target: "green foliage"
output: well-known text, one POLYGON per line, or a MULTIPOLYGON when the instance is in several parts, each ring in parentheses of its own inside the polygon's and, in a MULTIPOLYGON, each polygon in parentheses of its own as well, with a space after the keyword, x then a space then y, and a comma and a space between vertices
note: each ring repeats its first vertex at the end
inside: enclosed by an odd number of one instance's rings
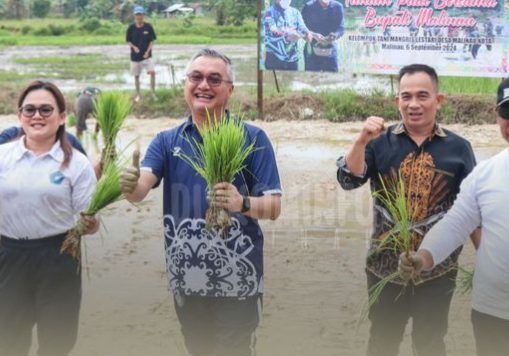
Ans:
POLYGON ((202 143, 194 139, 187 138, 193 149, 193 156, 182 154, 179 156, 194 168, 198 174, 203 177, 210 189, 219 182, 233 182, 235 175, 241 172, 245 167, 244 161, 254 150, 254 141, 247 147, 244 130, 244 123, 240 120, 226 117, 216 118, 211 118, 209 115, 208 122, 199 130, 204 143, 202 143))
POLYGON ((93 216, 109 205, 119 200, 122 196, 120 185, 121 165, 117 162, 113 162, 106 165, 102 170, 101 177, 97 183, 94 193, 88 206, 83 214, 93 216))
POLYGON ((129 114, 131 110, 131 104, 129 96, 122 92, 111 91, 100 94, 96 101, 95 114, 96 119, 101 129, 104 146, 101 158, 101 166, 105 167, 116 160, 117 155, 115 143, 118 134, 126 118, 129 114))
POLYGON ((154 98, 146 92, 142 92, 141 100, 133 108, 133 113, 138 117, 157 117, 161 116, 180 117, 186 114, 188 110, 188 107, 182 94, 184 89, 180 86, 176 86, 175 88, 158 88, 155 93, 156 97, 154 98))
POLYGON ((392 98, 378 91, 374 91, 364 95, 351 90, 342 90, 340 91, 331 91, 320 93, 324 101, 324 114, 327 119, 334 122, 344 122, 362 120, 374 114, 383 117, 388 120, 399 120, 399 112, 397 107, 394 103, 392 98))
MULTIPOLYGON (((123 197, 120 186, 120 177, 122 170, 123 164, 116 160, 103 167, 101 177, 97 183, 89 204, 87 209, 82 213, 87 216, 93 216, 106 207, 122 199, 123 197)), ((79 220, 75 227, 69 231, 61 248, 61 253, 68 253, 76 259, 80 260, 81 254, 81 239, 85 231, 84 227, 79 220)))
POLYGON ((95 17, 91 17, 84 20, 82 22, 80 26, 80 29, 90 33, 93 32, 101 27, 101 22, 99 18, 95 17))
MULTIPOLYGON (((381 185, 381 189, 373 193, 373 197, 379 201, 387 211, 394 223, 390 230, 388 231, 379 243, 376 253, 385 249, 390 249, 394 251, 398 254, 406 253, 408 257, 413 248, 412 243, 412 232, 411 227, 415 221, 415 211, 409 211, 407 193, 405 187, 405 183, 399 171, 397 177, 389 177, 386 182, 380 174, 379 181, 381 185)), ((367 308, 364 309, 363 316, 367 315, 367 311, 378 301, 383 291, 387 284, 392 282, 399 277, 399 271, 397 271, 384 278, 370 288, 367 308)), ((403 287, 402 293, 405 291, 403 287)))
POLYGON ((445 76, 440 78, 440 91, 447 94, 484 94, 491 95, 496 92, 497 89, 500 82, 500 78, 491 78, 469 77, 451 77, 445 76))
POLYGON ((457 282, 460 293, 465 294, 470 293, 473 287, 473 282, 474 270, 469 270, 460 266, 458 266, 458 272, 457 282))
MULTIPOLYGON (((185 137, 192 149, 193 153, 189 156, 180 152, 179 157, 187 163, 206 181, 209 192, 213 192, 213 188, 217 183, 224 182, 228 182, 232 183, 236 175, 245 169, 245 160, 255 149, 255 141, 247 146, 244 129, 244 123, 240 120, 228 117, 212 118, 208 115, 208 120, 200 129, 200 133, 203 141, 201 142, 193 138, 185 137)), ((207 227, 220 231, 229 226, 231 223, 229 216, 225 210, 211 204, 206 216, 207 227)), ((211 193, 211 199, 213 199, 213 193, 211 193)))
POLYGON ((77 119, 74 113, 72 113, 68 115, 67 120, 67 127, 75 127, 77 123, 77 119))
POLYGON ((256 1, 248 0, 210 0, 210 6, 215 10, 216 18, 216 24, 220 26, 232 24, 238 26, 242 25, 246 19, 255 18, 257 14, 257 5, 256 1))
POLYGON ((190 14, 190 15, 185 16, 183 21, 183 26, 187 28, 191 28, 193 25, 193 20, 195 19, 195 15, 194 14, 190 14))
POLYGON ((48 14, 50 12, 51 6, 51 1, 49 0, 33 0, 31 7, 32 12, 33 16, 40 18, 45 18, 48 14))
MULTIPOLYGON (((125 44, 125 32, 127 27, 116 19, 106 20, 100 20, 100 16, 86 16, 75 19, 61 19, 47 18, 36 21, 30 20, 2 20, 0 27, 0 45, 36 46, 51 45, 67 46, 76 45, 94 45, 125 44)), ((153 24, 158 36, 157 44, 223 44, 256 43, 256 24, 254 20, 247 21, 241 26, 228 25, 224 26, 217 26, 212 19, 201 17, 175 18, 169 19, 159 18, 149 19, 153 24), (188 21, 192 21, 190 26, 188 21)))
POLYGON ((379 181, 381 185, 381 189, 373 193, 373 197, 379 201, 387 211, 394 222, 394 224, 383 239, 379 242, 378 249, 381 250, 388 248, 400 253, 409 253, 413 250, 412 241, 412 232, 411 228, 415 220, 415 211, 409 211, 407 193, 405 187, 405 183, 399 171, 397 177, 388 177, 387 182, 380 174, 379 181))
POLYGON ((26 35, 32 32, 33 30, 32 26, 26 25, 21 28, 21 33, 24 35, 26 35))

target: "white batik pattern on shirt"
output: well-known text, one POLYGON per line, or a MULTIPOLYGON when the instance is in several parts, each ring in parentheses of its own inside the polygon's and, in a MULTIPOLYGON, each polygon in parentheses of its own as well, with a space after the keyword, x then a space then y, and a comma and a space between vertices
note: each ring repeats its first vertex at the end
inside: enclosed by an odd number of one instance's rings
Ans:
POLYGON ((225 239, 216 232, 211 232, 205 229, 205 219, 184 219, 176 226, 172 215, 164 215, 167 273, 170 290, 174 293, 182 293, 188 295, 194 295, 224 297, 242 297, 255 295, 261 291, 261 277, 257 274, 255 266, 247 257, 254 248, 251 238, 243 233, 238 220, 232 217, 232 227, 225 232, 225 239))

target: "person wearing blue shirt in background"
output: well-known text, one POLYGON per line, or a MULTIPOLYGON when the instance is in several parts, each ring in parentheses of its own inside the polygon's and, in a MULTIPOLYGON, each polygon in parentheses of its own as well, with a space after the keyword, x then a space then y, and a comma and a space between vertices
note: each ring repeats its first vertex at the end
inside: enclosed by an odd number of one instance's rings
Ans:
POLYGON ((255 143, 255 151, 246 158, 244 170, 234 178, 233 183, 223 182, 213 187, 214 191, 212 204, 229 211, 233 225, 223 231, 206 229, 207 183, 178 154, 182 153, 195 158, 196 154, 189 142, 202 140, 199 130, 207 122, 208 117, 235 120, 228 115, 224 115, 226 106, 234 88, 234 78, 230 59, 219 52, 209 49, 203 49, 195 55, 187 67, 184 94, 192 115, 180 125, 172 129, 161 132, 152 141, 147 151, 140 170, 136 154, 133 160, 133 166, 124 170, 121 176, 121 187, 127 199, 132 202, 142 201, 152 188, 157 187, 163 180, 164 231, 168 280, 187 349, 193 356, 244 356, 253 355, 256 340, 255 332, 259 322, 263 289, 263 234, 258 223, 260 219, 275 219, 280 215, 281 201, 281 186, 273 148, 265 132, 245 122, 244 127, 247 144, 255 143))
POLYGON ((298 39, 303 38, 309 43, 312 39, 312 35, 303 21, 301 13, 296 9, 290 6, 291 0, 275 0, 275 4, 267 9, 263 16, 263 20, 266 56, 265 54, 265 68, 269 70, 298 70, 298 62, 299 58, 298 47, 298 39))
MULTIPOLYGON (((20 127, 15 126, 6 129, 0 132, 0 145, 17 139, 24 135, 24 130, 20 127)), ((85 155, 87 155, 83 147, 80 142, 75 136, 68 132, 67 133, 67 138, 72 147, 76 149, 85 155)))
POLYGON ((313 34, 313 41, 306 44, 304 51, 305 67, 305 71, 326 71, 337 72, 339 68, 338 64, 337 41, 344 33, 344 13, 343 6, 338 2, 334 0, 311 0, 305 4, 302 10, 302 16, 306 26, 313 34))

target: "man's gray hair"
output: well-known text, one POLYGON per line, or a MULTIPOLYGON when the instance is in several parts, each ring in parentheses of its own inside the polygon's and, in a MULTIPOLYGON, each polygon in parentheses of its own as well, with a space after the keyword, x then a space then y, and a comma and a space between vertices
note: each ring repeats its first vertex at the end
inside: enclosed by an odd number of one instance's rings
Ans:
POLYGON ((221 59, 225 63, 226 67, 227 74, 229 78, 228 79, 235 83, 235 77, 232 63, 229 57, 213 49, 209 48, 203 48, 193 55, 192 59, 191 59, 186 68, 186 74, 189 73, 189 69, 191 64, 197 59, 201 57, 216 58, 221 59))

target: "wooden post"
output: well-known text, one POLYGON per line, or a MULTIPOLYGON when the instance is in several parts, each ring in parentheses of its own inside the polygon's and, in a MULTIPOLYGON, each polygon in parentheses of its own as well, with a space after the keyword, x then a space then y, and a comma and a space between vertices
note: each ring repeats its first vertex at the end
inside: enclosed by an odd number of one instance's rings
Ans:
POLYGON ((177 87, 176 86, 176 82, 175 73, 174 65, 172 64, 170 64, 170 69, 172 78, 173 88, 177 87))
POLYGON ((257 103, 258 119, 263 120, 264 116, 263 109, 263 72, 261 69, 261 28, 262 8, 263 0, 258 0, 258 5, 257 28, 257 103))
POLYGON ((275 82, 277 92, 280 93, 280 89, 277 77, 276 72, 277 71, 273 70, 273 74, 275 82))

